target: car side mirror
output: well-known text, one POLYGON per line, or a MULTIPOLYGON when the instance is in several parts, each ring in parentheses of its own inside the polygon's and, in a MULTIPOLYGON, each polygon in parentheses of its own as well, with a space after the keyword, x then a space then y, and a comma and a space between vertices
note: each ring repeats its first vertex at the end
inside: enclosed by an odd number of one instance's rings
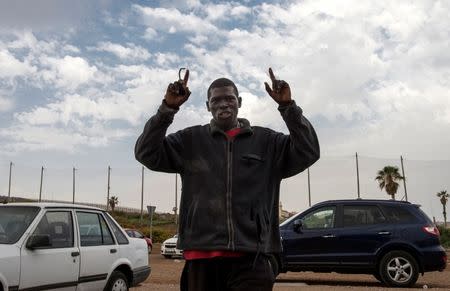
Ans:
POLYGON ((45 234, 37 234, 39 235, 34 235, 30 236, 27 242, 26 247, 29 249, 33 250, 38 248, 51 247, 50 236, 45 234))
POLYGON ((293 222, 293 228, 295 232, 300 233, 301 233, 301 228, 302 230, 303 223, 302 219, 298 219, 293 222))

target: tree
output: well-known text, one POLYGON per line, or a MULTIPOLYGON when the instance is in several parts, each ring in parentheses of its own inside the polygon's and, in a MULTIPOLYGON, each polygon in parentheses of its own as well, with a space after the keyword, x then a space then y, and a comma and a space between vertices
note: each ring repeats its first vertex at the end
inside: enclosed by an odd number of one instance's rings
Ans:
POLYGON ((118 197, 114 196, 111 196, 109 200, 109 204, 111 208, 112 212, 114 212, 115 206, 118 205, 118 197))
POLYGON ((398 167, 392 166, 385 166, 382 170, 378 171, 377 175, 375 179, 379 184, 380 189, 383 190, 383 188, 386 190, 387 194, 391 196, 394 201, 395 199, 395 195, 398 189, 399 185, 398 181, 404 180, 404 177, 400 175, 398 167))
POLYGON ((449 198, 450 194, 445 190, 438 192, 437 195, 440 199, 440 201, 443 206, 443 210, 444 224, 445 229, 447 225, 446 224, 447 219, 446 214, 446 204, 449 198))

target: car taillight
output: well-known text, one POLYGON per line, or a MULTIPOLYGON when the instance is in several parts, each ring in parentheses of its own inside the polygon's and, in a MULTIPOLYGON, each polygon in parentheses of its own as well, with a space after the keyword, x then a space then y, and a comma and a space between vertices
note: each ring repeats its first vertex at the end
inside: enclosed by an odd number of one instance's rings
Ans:
POLYGON ((440 235, 438 228, 435 226, 425 226, 421 229, 427 233, 437 236, 441 236, 440 235))

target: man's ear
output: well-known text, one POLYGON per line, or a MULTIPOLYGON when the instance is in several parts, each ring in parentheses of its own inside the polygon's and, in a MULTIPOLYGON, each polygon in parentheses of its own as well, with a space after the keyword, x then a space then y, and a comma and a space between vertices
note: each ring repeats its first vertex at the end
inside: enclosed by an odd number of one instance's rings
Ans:
POLYGON ((242 98, 240 97, 238 97, 238 108, 240 108, 242 103, 242 98))
POLYGON ((206 101, 206 105, 208 112, 210 112, 209 101, 210 100, 206 101))

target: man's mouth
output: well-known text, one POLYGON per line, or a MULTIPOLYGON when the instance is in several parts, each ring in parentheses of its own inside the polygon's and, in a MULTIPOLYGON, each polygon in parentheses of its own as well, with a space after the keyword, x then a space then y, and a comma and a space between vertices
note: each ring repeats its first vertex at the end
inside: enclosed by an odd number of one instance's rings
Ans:
POLYGON ((224 112, 220 112, 218 115, 219 118, 229 118, 231 116, 231 112, 227 111, 222 111, 224 112))

